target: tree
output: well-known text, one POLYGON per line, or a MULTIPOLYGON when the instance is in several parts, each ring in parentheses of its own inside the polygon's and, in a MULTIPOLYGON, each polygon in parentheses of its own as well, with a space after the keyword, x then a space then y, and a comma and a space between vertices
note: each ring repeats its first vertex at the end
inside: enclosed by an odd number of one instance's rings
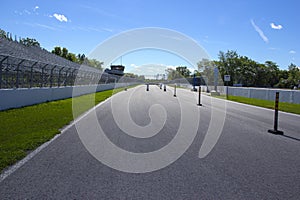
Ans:
POLYGON ((40 43, 35 39, 31 38, 26 37, 28 38, 22 38, 20 41, 20 43, 26 46, 33 46, 40 47, 40 43))
POLYGON ((189 70, 186 66, 178 66, 177 68, 176 66, 176 71, 183 77, 189 77, 191 72, 189 70))
POLYGON ((138 80, 144 81, 145 80, 145 76, 143 75, 139 75, 138 78, 138 80))
POLYGON ((61 57, 66 58, 67 58, 68 53, 68 49, 64 47, 63 46, 61 57))
POLYGON ((77 59, 75 54, 73 53, 68 53, 67 55, 67 59, 73 62, 77 62, 77 59))
POLYGON ((291 63, 288 67, 289 71, 288 72, 288 77, 287 81, 288 83, 288 87, 293 88, 294 86, 298 86, 300 83, 300 71, 299 69, 295 64, 291 63))
POLYGON ((168 78, 166 79, 171 80, 173 80, 177 78, 181 78, 181 77, 178 72, 175 72, 177 71, 171 68, 167 68, 165 71, 166 73, 168 78))
POLYGON ((124 77, 135 78, 137 78, 139 76, 133 73, 126 73, 125 72, 124 77))
POLYGON ((0 29, 0 37, 3 38, 7 38, 6 33, 4 30, 0 29))
POLYGON ((53 48, 55 49, 51 51, 53 52, 51 53, 57 54, 55 55, 61 56, 62 55, 62 51, 61 47, 57 46, 53 48))
POLYGON ((92 67, 94 67, 98 69, 103 70, 103 65, 104 63, 95 59, 84 59, 86 60, 86 64, 92 67))
POLYGON ((85 58, 85 54, 78 54, 77 57, 78 62, 81 64, 85 61, 86 57, 85 58))
POLYGON ((266 61, 265 63, 266 69, 266 77, 267 81, 269 84, 269 86, 274 87, 274 85, 278 83, 280 79, 279 74, 279 69, 278 65, 274 62, 270 61, 266 61))
POLYGON ((204 79, 207 85, 213 85, 214 83, 214 73, 213 69, 216 65, 215 62, 217 61, 211 61, 207 59, 203 59, 197 63, 198 68, 198 72, 201 71, 201 75, 204 79))

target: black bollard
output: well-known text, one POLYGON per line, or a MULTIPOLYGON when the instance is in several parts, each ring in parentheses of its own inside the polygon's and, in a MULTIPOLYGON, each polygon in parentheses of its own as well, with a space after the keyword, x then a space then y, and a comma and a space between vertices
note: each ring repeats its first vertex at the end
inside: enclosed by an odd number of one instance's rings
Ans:
POLYGON ((176 97, 176 84, 174 87, 174 95, 172 96, 176 97))
POLYGON ((278 112, 279 96, 279 92, 276 92, 275 103, 275 107, 274 122, 274 128, 272 131, 271 129, 267 131, 270 133, 279 135, 283 135, 283 131, 279 131, 278 128, 278 112))
POLYGON ((166 85, 164 85, 164 92, 166 92, 166 85))
POLYGON ((201 106, 202 106, 201 101, 201 86, 199 86, 198 99, 198 104, 196 105, 201 106))
POLYGON ((146 87, 146 91, 149 91, 149 84, 147 84, 146 87))

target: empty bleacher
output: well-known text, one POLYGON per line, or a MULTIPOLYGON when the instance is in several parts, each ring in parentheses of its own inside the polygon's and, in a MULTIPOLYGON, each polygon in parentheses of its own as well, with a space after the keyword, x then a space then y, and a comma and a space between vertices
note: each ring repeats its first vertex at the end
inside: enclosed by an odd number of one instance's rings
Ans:
POLYGON ((34 46, 26 46, 17 42, 8 40, 4 38, 0 38, 0 89, 5 88, 20 88, 43 87, 57 87, 75 85, 85 85, 115 82, 119 80, 120 76, 108 74, 96 68, 85 65, 78 64, 51 53, 44 49, 34 46))

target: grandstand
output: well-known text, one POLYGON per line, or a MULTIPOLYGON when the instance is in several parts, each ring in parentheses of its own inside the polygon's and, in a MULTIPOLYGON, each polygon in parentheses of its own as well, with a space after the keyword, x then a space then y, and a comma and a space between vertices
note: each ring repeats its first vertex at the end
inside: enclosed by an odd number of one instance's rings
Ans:
MULTIPOLYGON (((87 85, 105 83, 109 83, 119 81, 120 76, 118 76, 106 73, 96 68, 72 62, 66 59, 51 53, 44 49, 34 46, 26 46, 15 41, 11 41, 0 37, 0 89, 5 88, 21 88, 44 87, 56 87, 78 85, 87 85)), ((129 79, 124 81, 134 81, 129 79)))

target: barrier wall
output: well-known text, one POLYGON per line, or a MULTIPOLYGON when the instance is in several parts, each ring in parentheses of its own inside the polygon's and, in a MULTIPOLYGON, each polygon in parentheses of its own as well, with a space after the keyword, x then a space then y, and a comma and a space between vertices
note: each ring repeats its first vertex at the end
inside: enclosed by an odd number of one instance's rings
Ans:
POLYGON ((125 86, 125 83, 113 83, 109 84, 92 85, 78 86, 74 86, 47 88, 31 88, 9 89, 0 89, 0 110, 4 110, 12 108, 17 108, 41 103, 51 101, 69 98, 86 94, 90 94, 90 93, 108 90, 125 86))
MULTIPOLYGON (((300 91, 298 90, 289 90, 279 89, 261 88, 257 88, 237 87, 229 87, 228 90, 228 94, 234 96, 240 96, 249 98, 253 98, 274 101, 276 92, 279 92, 279 101, 282 102, 286 102, 291 103, 300 104, 300 91)), ((222 94, 226 94, 226 87, 224 86, 218 86, 218 91, 222 94)), ((212 86, 208 86, 209 91, 213 90, 215 88, 212 86)), ((206 86, 202 86, 202 90, 206 91, 207 87, 206 86)))

